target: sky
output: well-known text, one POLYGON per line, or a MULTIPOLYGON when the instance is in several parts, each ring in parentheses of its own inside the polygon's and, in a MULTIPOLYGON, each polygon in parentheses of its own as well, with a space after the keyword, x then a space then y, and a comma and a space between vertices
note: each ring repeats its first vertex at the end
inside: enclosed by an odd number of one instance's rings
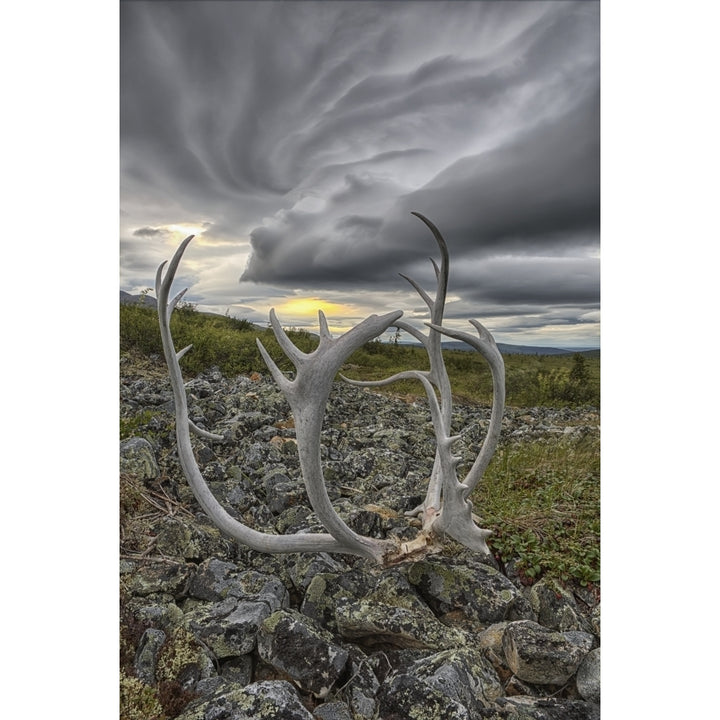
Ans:
POLYGON ((195 234, 178 272, 177 288, 189 287, 186 299, 202 309, 266 324, 272 307, 285 327, 317 329, 317 309, 325 311, 332 332, 342 333, 370 314, 399 308, 419 328, 428 317, 426 305, 399 273, 410 276, 434 296, 436 279, 429 258, 440 259, 432 234, 411 212, 421 212, 441 230, 450 250, 450 276, 444 324, 470 332, 469 318, 479 319, 501 343, 569 348, 600 346, 600 4, 592 1, 516 2, 120 2, 120 289, 135 294, 153 285, 156 268, 188 234, 195 234))

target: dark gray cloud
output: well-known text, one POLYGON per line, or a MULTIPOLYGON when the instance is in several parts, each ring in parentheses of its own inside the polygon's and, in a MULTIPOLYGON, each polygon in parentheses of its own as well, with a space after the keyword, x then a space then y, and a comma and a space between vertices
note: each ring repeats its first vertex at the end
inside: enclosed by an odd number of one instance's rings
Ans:
POLYGON ((203 228, 203 256, 224 268, 214 287, 209 265, 201 266, 200 251, 194 257, 198 293, 220 305, 232 266, 243 291, 261 299, 264 286, 289 293, 362 293, 371 306, 370 294, 406 290, 397 272, 418 273, 423 282, 434 282, 425 258, 437 254, 431 234, 410 212, 422 212, 442 230, 452 253, 451 291, 457 295, 457 318, 506 308, 533 307, 549 324, 554 307, 583 326, 588 308, 599 304, 599 2, 550 2, 121 2, 121 278, 137 280, 169 247, 168 227, 184 223, 203 228))

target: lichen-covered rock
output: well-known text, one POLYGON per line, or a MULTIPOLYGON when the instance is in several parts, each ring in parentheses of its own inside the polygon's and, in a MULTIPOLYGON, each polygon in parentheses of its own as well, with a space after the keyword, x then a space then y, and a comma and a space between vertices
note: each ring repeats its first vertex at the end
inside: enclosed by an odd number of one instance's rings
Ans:
POLYGON ((590 624, 580 613, 575 600, 571 594, 554 580, 544 578, 529 588, 527 596, 532 608, 536 615, 538 623, 553 630, 564 631, 578 630, 592 633, 592 628, 590 624))
POLYGON ((343 604, 360 600, 371 592, 373 580, 360 571, 354 569, 343 573, 333 573, 321 572, 314 575, 305 592, 300 611, 318 624, 334 633, 338 632, 336 617, 336 608, 343 604))
POLYGON ((385 684, 380 695, 380 717, 387 720, 398 718, 416 720, 472 720, 470 713, 466 707, 431 685, 410 674, 398 674, 389 682, 385 684))
POLYGON ((313 625, 309 618, 296 611, 288 610, 278 610, 267 618, 262 624, 258 637, 258 653, 264 661, 293 678, 303 690, 311 692, 317 697, 324 698, 335 684, 342 673, 349 657, 348 651, 334 642, 332 635, 313 625))
POLYGON ((412 674, 421 679, 454 700, 474 711, 486 706, 503 695, 503 687, 492 665, 478 649, 464 647, 442 652, 415 662, 412 669, 412 674))
POLYGON ((464 640, 461 635, 442 625, 431 612, 422 612, 415 608, 400 607, 381 604, 371 599, 365 599, 357 602, 340 605, 336 611, 336 620, 339 634, 346 639, 362 639, 371 645, 390 644, 405 648, 446 648, 460 643, 464 640))
POLYGON ((524 681, 541 685, 564 685, 577 670, 586 654, 592 649, 593 636, 587 633, 572 631, 562 633, 551 630, 531 621, 517 621, 509 623, 505 630, 503 638, 503 650, 508 665, 514 674, 524 681))
POLYGON ((398 571, 391 571, 384 574, 378 581, 372 593, 358 601, 341 603, 336 608, 335 616, 339 634, 346 639, 361 639, 370 644, 391 644, 399 647, 441 649, 464 643, 462 634, 440 623, 430 609, 417 595, 414 589, 398 571))
POLYGON ((191 568, 183 563, 155 561, 122 561, 121 566, 121 583, 125 590, 134 596, 147 596, 161 594, 175 597, 181 595, 188 582, 191 575, 191 568))
POLYGON ((454 610, 461 610, 467 618, 484 624, 513 619, 530 619, 534 617, 528 602, 511 582, 496 569, 488 565, 477 562, 456 565, 448 563, 446 559, 433 558, 416 562, 411 565, 408 572, 408 580, 415 585, 422 596, 434 611, 441 615, 454 610))
POLYGON ((258 634, 262 623, 269 616, 271 611, 267 603, 256 600, 239 600, 233 596, 215 603, 201 603, 187 613, 185 621, 188 629, 211 649, 218 659, 242 655, 252 652, 256 645, 258 634))
POLYGON ((313 720, 311 713, 304 707, 294 687, 288 681, 263 681, 240 687, 233 683, 222 683, 209 698, 202 698, 189 704, 176 719, 181 720, 313 720))
POLYGON ((285 585, 275 576, 251 570, 245 570, 231 562, 210 558, 199 566, 189 585, 190 596, 203 600, 218 601, 228 597, 266 603, 271 612, 289 605, 289 597, 285 585))
POLYGON ((161 630, 153 628, 149 628, 143 632, 142 636, 135 655, 134 666, 137 677, 144 682, 150 685, 154 684, 156 679, 155 674, 158 653, 167 638, 166 633, 161 630))
POLYGON ((583 699, 595 703, 600 703, 601 691, 601 687, 600 678, 601 674, 600 661, 600 647, 590 651, 583 660, 577 672, 576 683, 578 691, 583 699))
POLYGON ((598 705, 580 700, 547 698, 540 698, 528 696, 514 696, 498 701, 504 709, 512 709, 514 714, 506 717, 520 720, 600 720, 600 710, 598 705))
POLYGON ((345 703, 337 701, 325 703, 315 708, 313 715, 317 720, 354 720, 353 716, 349 708, 345 703))
POLYGON ((232 557, 235 553, 235 543, 223 536, 219 530, 211 524, 189 523, 177 517, 165 517, 158 521, 155 527, 156 537, 155 547, 160 554, 169 557, 178 557, 190 562, 202 561, 209 557, 232 557))
POLYGON ((120 442, 120 472, 135 476, 145 480, 155 479, 160 475, 160 471, 153 448, 149 441, 143 438, 138 437, 134 437, 120 442))
POLYGON ((349 651, 348 670, 352 681, 345 684, 338 694, 346 701, 352 713, 354 720, 370 720, 375 719, 377 703, 376 698, 380 687, 380 683, 374 671, 372 661, 356 648, 351 647, 349 651))

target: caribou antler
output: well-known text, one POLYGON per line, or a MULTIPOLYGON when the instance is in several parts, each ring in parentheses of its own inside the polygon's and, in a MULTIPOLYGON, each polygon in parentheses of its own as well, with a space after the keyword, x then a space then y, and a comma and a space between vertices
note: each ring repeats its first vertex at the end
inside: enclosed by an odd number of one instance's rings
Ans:
POLYGON ((301 471, 310 502, 327 533, 308 533, 292 535, 271 535, 253 530, 232 517, 212 495, 195 461, 190 436, 191 431, 213 441, 222 441, 223 437, 198 428, 188 418, 187 398, 179 362, 191 345, 176 353, 170 329, 170 317, 186 290, 169 299, 170 289, 182 256, 193 237, 187 237, 177 249, 163 278, 164 261, 157 270, 156 289, 161 336, 175 401, 176 433, 180 462, 192 490, 202 508, 224 533, 258 551, 272 553, 307 552, 341 552, 368 558, 387 566, 430 551, 433 538, 446 534, 475 550, 488 553, 486 539, 491 533, 476 526, 468 497, 485 470, 498 442, 505 396, 503 360, 491 335, 478 321, 470 320, 478 332, 478 337, 446 328, 442 325, 449 273, 449 261, 446 243, 433 223, 418 213, 413 213, 429 227, 442 253, 440 266, 431 259, 438 281, 434 300, 413 280, 403 275, 427 304, 431 316, 428 335, 401 320, 402 310, 371 316, 338 338, 332 338, 324 313, 319 312, 320 341, 313 353, 304 353, 295 346, 283 329, 273 309, 270 313, 270 323, 280 347, 296 368, 295 378, 291 379, 284 375, 258 339, 259 350, 271 374, 289 402, 294 416, 301 471), (424 345, 430 361, 430 371, 408 370, 381 381, 346 381, 359 386, 379 386, 407 378, 417 379, 425 387, 436 436, 436 454, 426 498, 411 514, 423 514, 423 527, 417 538, 406 543, 368 538, 355 533, 334 511, 324 484, 321 461, 320 442, 324 412, 335 376, 347 358, 368 341, 379 336, 390 327, 405 329, 424 345), (480 352, 491 366, 494 393, 490 427, 476 460, 462 483, 458 481, 456 469, 460 459, 452 454, 451 445, 460 437, 451 435, 452 400, 450 383, 442 355, 441 334, 462 340, 480 352))
POLYGON ((472 549, 488 554, 486 539, 492 532, 477 527, 473 519, 472 506, 468 498, 487 467, 498 442, 505 399, 504 362, 491 334, 476 320, 469 321, 478 329, 478 338, 442 326, 449 274, 449 256, 446 243, 435 225, 419 213, 412 213, 428 226, 435 238, 441 253, 440 267, 431 257, 437 280, 436 296, 434 300, 413 279, 401 274, 416 290, 431 312, 430 332, 426 335, 403 321, 396 322, 394 326, 410 332, 425 347, 430 363, 430 371, 403 371, 383 380, 369 381, 356 381, 343 378, 352 384, 366 387, 386 385, 401 379, 419 379, 424 386, 428 399, 436 435, 436 454, 425 500, 407 515, 422 515, 424 532, 443 532, 472 549), (489 430, 473 465, 462 484, 458 481, 456 471, 459 458, 452 455, 451 446, 458 437, 451 436, 452 399, 450 382, 444 362, 441 345, 441 333, 461 340, 478 350, 489 363, 493 380, 493 404, 489 430), (437 400, 436 390, 440 397, 440 406, 437 400))
POLYGON ((376 553, 351 545, 347 545, 328 534, 271 535, 253 530, 231 516, 212 494, 196 462, 191 443, 187 399, 179 359, 189 350, 189 346, 178 352, 175 351, 170 328, 170 316, 184 294, 185 289, 169 300, 170 289, 183 254, 194 236, 190 235, 182 242, 169 264, 164 279, 161 272, 167 263, 163 262, 158 269, 155 282, 159 321, 164 354, 168 367, 174 397, 178 454, 183 471, 196 498, 203 509, 222 532, 255 550, 268 553, 312 552, 338 552, 363 555, 376 559, 376 553))

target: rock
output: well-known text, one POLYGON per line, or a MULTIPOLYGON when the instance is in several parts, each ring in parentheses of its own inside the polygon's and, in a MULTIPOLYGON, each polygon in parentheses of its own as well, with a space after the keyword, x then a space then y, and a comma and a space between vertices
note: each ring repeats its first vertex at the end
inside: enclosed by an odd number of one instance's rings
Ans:
POLYGON ((446 559, 433 559, 419 561, 412 564, 408 572, 408 580, 416 585, 421 595, 435 612, 441 615, 454 610, 461 610, 467 618, 485 624, 510 619, 527 619, 535 617, 528 602, 511 582, 497 570, 485 564, 476 562, 471 564, 459 565, 449 564, 446 559))
POLYGON ((450 698, 465 706, 472 713, 476 713, 503 695, 503 687, 491 663, 477 649, 465 647, 441 652, 414 663, 411 674, 421 679, 450 698))
POLYGON ((181 595, 188 582, 191 575, 191 568, 183 563, 173 562, 148 561, 144 562, 130 561, 122 564, 121 569, 121 583, 128 592, 136 596, 146 596, 158 594, 168 595, 174 597, 181 595))
POLYGON ((601 672, 600 663, 600 648, 593 649, 586 655, 577 671, 576 682, 577 688, 582 698, 590 702, 596 703, 600 703, 601 692, 600 679, 601 672))
POLYGON ((337 701, 318 705, 312 716, 318 720, 354 720, 349 708, 345 703, 337 701))
POLYGON ((312 692, 316 697, 324 698, 335 684, 342 673, 349 657, 348 651, 334 642, 331 634, 313 626, 309 618, 296 611, 288 610, 278 610, 263 622, 258 638, 258 651, 261 658, 274 667, 290 676, 305 691, 312 692))
POLYGON ((177 517, 165 517, 157 522, 155 549, 164 556, 182 558, 189 562, 199 562, 211 556, 229 557, 234 555, 234 543, 222 535, 218 528, 211 524, 189 523, 177 517))
POLYGON ((120 442, 120 472, 135 476, 145 480, 151 480, 157 478, 160 474, 160 470, 151 444, 145 438, 134 437, 120 442))
POLYGON ((287 589, 277 577, 251 570, 242 570, 233 563, 210 558, 199 566, 189 585, 190 596, 204 600, 218 601, 228 597, 265 603, 271 612, 288 606, 289 601, 287 589))
POLYGON ((143 634, 136 652, 134 664, 137 677, 150 686, 155 683, 155 673, 158 653, 166 639, 166 634, 161 630, 152 628, 148 628, 143 634))
POLYGON ((397 718, 419 720, 473 720, 466 707, 420 679, 410 674, 400 674, 384 685, 380 697, 380 717, 384 719, 397 718))
POLYGON ((259 631, 262 623, 270 614, 270 609, 265 602, 240 600, 233 597, 228 597, 216 603, 202 603, 186 614, 185 623, 189 630, 212 650, 216 657, 220 659, 242 655, 252 652, 256 645, 259 631))
POLYGON ((577 604, 572 594, 563 588, 555 581, 543 578, 528 589, 527 597, 533 610, 536 614, 538 623, 550 629, 561 631, 577 630, 591 632, 592 628, 589 622, 583 618, 578 609, 577 604))
POLYGON ((216 691, 208 698, 203 698, 190 703, 181 714, 177 716, 178 720, 313 720, 312 715, 302 704, 296 690, 289 682, 277 680, 258 682, 240 688, 232 683, 222 683, 216 691))
POLYGON ((380 683, 373 669, 371 661, 358 650, 350 647, 350 658, 348 662, 350 676, 353 680, 347 683, 340 691, 340 695, 347 703, 355 720, 371 720, 375 718, 377 705, 376 698, 380 687, 380 683))
POLYGON ((418 648, 441 649, 464 643, 463 635, 441 624, 429 608, 417 595, 414 589, 399 571, 388 571, 381 576, 371 594, 355 602, 338 603, 335 614, 339 634, 346 639, 361 639, 370 644, 389 644, 404 648, 418 648))
POLYGON ((336 609, 342 604, 358 600, 368 595, 371 590, 370 579, 358 570, 351 570, 343 573, 330 573, 322 572, 314 575, 305 592, 301 607, 301 612, 323 627, 333 632, 337 632, 336 609))
POLYGON ((503 638, 503 650, 508 665, 514 674, 524 681, 541 685, 564 685, 577 670, 586 654, 590 651, 593 643, 593 635, 575 631, 560 633, 544 627, 534 622, 525 620, 508 623, 503 638))
POLYGON ((514 709, 516 714, 509 715, 508 718, 516 718, 518 720, 600 720, 600 713, 599 706, 585 701, 566 699, 542 698, 523 696, 515 696, 503 700, 501 707, 514 709))

